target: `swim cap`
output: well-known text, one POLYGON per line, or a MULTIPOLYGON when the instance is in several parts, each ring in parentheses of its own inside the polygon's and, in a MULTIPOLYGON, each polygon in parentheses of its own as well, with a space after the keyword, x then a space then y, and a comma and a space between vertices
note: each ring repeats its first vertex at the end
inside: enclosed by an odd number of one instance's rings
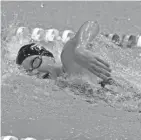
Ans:
POLYGON ((38 44, 32 43, 30 44, 25 45, 21 48, 20 49, 17 56, 16 60, 16 64, 21 65, 22 63, 27 57, 35 55, 39 55, 46 56, 54 58, 53 54, 44 48, 43 46, 39 46, 38 44))

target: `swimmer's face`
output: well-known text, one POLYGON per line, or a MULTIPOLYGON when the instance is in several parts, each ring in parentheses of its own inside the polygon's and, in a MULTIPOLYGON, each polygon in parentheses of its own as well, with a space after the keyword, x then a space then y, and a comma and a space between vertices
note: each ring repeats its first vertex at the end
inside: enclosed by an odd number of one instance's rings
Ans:
POLYGON ((56 74, 54 66, 55 64, 55 60, 53 54, 43 47, 43 45, 37 43, 37 44, 35 43, 32 43, 22 46, 19 51, 16 59, 16 63, 19 65, 22 65, 24 69, 29 73, 27 74, 34 75, 39 75, 37 74, 43 73, 47 75, 52 79, 52 78, 56 78, 56 74))
POLYGON ((22 63, 23 68, 32 75, 33 73, 33 75, 36 74, 40 74, 45 73, 46 76, 49 76, 45 78, 55 79, 57 76, 57 75, 54 68, 55 62, 54 58, 50 57, 37 55, 32 55, 34 56, 30 56, 25 59, 22 63))

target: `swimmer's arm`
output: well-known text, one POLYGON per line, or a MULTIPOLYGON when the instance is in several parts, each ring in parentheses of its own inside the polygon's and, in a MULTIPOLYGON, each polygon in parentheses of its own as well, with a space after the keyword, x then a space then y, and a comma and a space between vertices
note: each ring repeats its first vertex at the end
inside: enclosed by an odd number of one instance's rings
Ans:
POLYGON ((111 70, 109 64, 103 60, 98 57, 93 54, 95 53, 88 51, 90 50, 87 50, 83 47, 82 46, 78 46, 75 50, 75 58, 74 58, 76 63, 83 67, 87 69, 95 75, 104 80, 104 81, 108 80, 111 76, 110 71, 111 73, 111 70))
POLYGON ((84 23, 79 29, 74 38, 77 43, 78 44, 83 46, 80 47, 85 46, 91 43, 95 39, 98 34, 100 29, 99 25, 97 21, 88 21, 84 22, 84 23))

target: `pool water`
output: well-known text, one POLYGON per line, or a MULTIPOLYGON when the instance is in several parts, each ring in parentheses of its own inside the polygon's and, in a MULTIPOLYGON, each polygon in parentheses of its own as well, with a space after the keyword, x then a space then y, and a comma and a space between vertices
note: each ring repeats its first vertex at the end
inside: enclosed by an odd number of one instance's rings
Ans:
POLYGON ((2 45, 1 49, 2 53, 1 64, 2 82, 1 91, 1 111, 2 115, 1 119, 2 129, 1 136, 12 135, 19 138, 32 137, 39 139, 47 139, 51 138, 56 140, 60 139, 73 140, 83 139, 102 140, 140 140, 141 136, 141 118, 140 114, 141 110, 141 64, 141 49, 122 49, 107 40, 104 36, 100 35, 94 40, 93 48, 90 48, 93 52, 109 62, 113 70, 112 75, 121 86, 108 86, 104 89, 102 89, 93 75, 86 77, 72 77, 68 79, 64 79, 63 77, 58 78, 56 81, 39 79, 34 76, 29 76, 20 70, 15 63, 15 58, 19 47, 19 43, 15 38, 15 30, 20 26, 25 26, 31 28, 40 27, 44 29, 53 27, 58 29, 60 31, 67 29, 71 29, 77 31, 81 24, 87 20, 98 20, 102 31, 131 34, 138 34, 141 30, 140 26, 141 24, 140 14, 141 10, 141 2, 44 2, 15 2, 2 2, 2 45), (19 25, 15 25, 18 21, 19 25))

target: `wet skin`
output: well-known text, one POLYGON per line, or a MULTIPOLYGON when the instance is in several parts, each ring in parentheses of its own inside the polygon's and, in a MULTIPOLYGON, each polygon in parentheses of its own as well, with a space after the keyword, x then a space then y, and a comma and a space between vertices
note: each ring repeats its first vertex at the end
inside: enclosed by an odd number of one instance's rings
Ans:
POLYGON ((66 71, 71 74, 72 73, 78 72, 83 68, 84 68, 88 70, 100 78, 104 80, 105 80, 109 79, 111 70, 109 64, 104 61, 103 60, 98 58, 94 53, 88 50, 86 50, 86 46, 89 45, 98 34, 99 32, 99 26, 97 22, 91 21, 87 21, 81 26, 79 30, 76 34, 74 38, 66 43, 62 52, 61 57, 62 62, 65 70, 66 71))
MULTIPOLYGON (((82 69, 86 69, 92 73, 105 81, 107 81, 111 76, 110 72, 112 72, 108 63, 101 59, 92 52, 88 50, 86 50, 86 46, 89 45, 98 34, 99 32, 99 25, 97 22, 91 21, 87 21, 82 25, 74 37, 65 44, 61 54, 61 60, 62 64, 55 63, 55 61, 51 58, 45 57, 47 56, 42 56, 42 63, 39 68, 36 69, 36 71, 45 73, 49 72, 50 73, 50 77, 51 79, 55 79, 61 74, 64 72, 70 75, 73 74, 81 73, 82 71, 82 69)), ((30 65, 32 60, 36 57, 35 55, 33 56, 28 57, 23 61, 22 65, 26 70, 30 69, 30 65)), ((38 60, 37 60, 33 63, 38 63, 38 60)))

